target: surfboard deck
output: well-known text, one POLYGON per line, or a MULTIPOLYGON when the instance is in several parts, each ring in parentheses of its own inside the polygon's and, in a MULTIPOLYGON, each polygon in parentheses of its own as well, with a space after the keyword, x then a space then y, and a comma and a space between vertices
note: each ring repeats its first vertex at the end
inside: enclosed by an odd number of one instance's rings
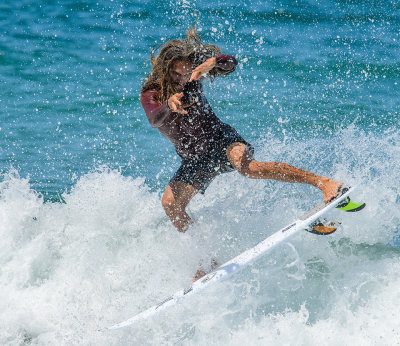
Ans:
POLYGON ((140 313, 124 321, 103 329, 101 331, 110 330, 114 330, 132 325, 139 321, 147 319, 157 314, 166 309, 175 305, 190 296, 200 292, 208 286, 227 277, 237 271, 247 266, 258 258, 263 255, 276 246, 302 230, 304 230, 331 209, 341 205, 341 202, 345 201, 354 190, 354 186, 350 188, 346 187, 341 189, 335 199, 326 204, 322 202, 306 213, 301 216, 297 220, 282 228, 253 247, 247 250, 196 281, 191 286, 182 289, 159 303, 140 313))

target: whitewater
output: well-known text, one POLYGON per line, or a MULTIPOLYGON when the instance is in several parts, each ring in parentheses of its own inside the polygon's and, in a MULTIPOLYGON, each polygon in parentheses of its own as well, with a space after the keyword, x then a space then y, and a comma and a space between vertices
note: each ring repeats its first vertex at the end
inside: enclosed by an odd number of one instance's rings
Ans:
MULTIPOLYGON (((251 246, 300 214, 307 206, 322 198, 317 192, 311 193, 311 187, 248 180, 234 173, 219 177, 202 196, 195 197, 189 209, 198 222, 186 235, 176 232, 163 213, 160 201, 161 192, 152 192, 142 178, 123 177, 120 172, 103 167, 80 178, 70 192, 63 194, 64 203, 44 203, 43 198, 14 169, 5 174, 0 185, 1 245, 1 325, 0 340, 2 344, 58 344, 62 345, 83 344, 121 345, 126 344, 284 344, 313 344, 316 339, 322 345, 365 344, 396 344, 399 340, 396 315, 400 281, 397 274, 399 267, 399 185, 392 172, 399 169, 400 155, 397 132, 388 133, 384 138, 376 138, 353 129, 344 130, 335 150, 337 159, 332 168, 335 178, 359 184, 359 191, 354 198, 367 202, 367 209, 351 216, 335 210, 330 216, 342 222, 342 227, 331 236, 321 237, 304 232, 276 249, 249 268, 218 284, 175 308, 139 325, 112 332, 98 332, 100 328, 129 317, 162 300, 178 289, 187 285, 201 260, 213 255, 223 262, 251 246)), ((286 156, 292 156, 294 151, 313 155, 313 148, 306 143, 286 143, 286 156)), ((277 143, 260 143, 261 153, 272 145, 282 153, 277 143)))

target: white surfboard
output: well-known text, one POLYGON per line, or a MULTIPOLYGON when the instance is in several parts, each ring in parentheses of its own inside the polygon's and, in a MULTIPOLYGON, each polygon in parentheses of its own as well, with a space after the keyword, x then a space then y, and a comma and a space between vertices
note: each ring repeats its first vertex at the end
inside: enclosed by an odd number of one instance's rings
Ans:
POLYGON ((347 197, 356 188, 343 188, 337 197, 327 204, 321 203, 292 223, 284 227, 256 245, 229 261, 225 263, 200 279, 187 288, 180 290, 170 297, 142 312, 124 321, 106 328, 102 330, 113 330, 132 325, 139 321, 149 318, 170 307, 175 305, 190 296, 198 293, 208 286, 227 277, 233 273, 245 267, 262 255, 266 254, 272 248, 281 243, 300 231, 305 229, 320 217, 336 206, 347 197))

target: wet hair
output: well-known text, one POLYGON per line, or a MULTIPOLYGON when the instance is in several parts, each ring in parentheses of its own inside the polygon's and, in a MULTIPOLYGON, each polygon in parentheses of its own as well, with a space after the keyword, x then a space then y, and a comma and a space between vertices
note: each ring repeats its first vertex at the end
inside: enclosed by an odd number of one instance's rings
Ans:
MULTIPOLYGON (((174 94, 178 92, 170 76, 170 70, 175 62, 180 61, 192 63, 193 69, 210 58, 219 55, 221 51, 217 46, 213 45, 203 44, 201 37, 196 33, 196 27, 187 31, 185 39, 179 39, 171 40, 163 44, 154 46, 151 52, 151 60, 152 70, 144 82, 142 88, 142 92, 152 89, 159 89, 159 102, 162 103, 169 99, 174 94), (156 58, 155 52, 162 47, 156 58)), ((215 77, 222 72, 215 68, 207 73, 212 80, 215 77)))

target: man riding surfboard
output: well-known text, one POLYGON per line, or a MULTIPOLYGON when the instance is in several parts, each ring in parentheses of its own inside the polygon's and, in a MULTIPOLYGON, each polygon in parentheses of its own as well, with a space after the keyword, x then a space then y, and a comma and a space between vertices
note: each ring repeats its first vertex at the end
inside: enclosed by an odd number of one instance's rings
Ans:
POLYGON ((204 94, 200 80, 205 74, 212 79, 218 76, 232 73, 236 69, 237 61, 233 56, 222 54, 219 48, 214 45, 204 45, 195 28, 188 31, 186 39, 171 40, 165 43, 156 58, 152 50, 151 57, 152 69, 141 90, 141 102, 151 126, 158 129, 174 146, 182 161, 181 165, 169 182, 162 198, 162 206, 174 226, 181 232, 185 232, 193 222, 185 210, 191 199, 199 192, 203 193, 214 178, 219 174, 235 171, 246 177, 254 179, 273 179, 286 182, 310 184, 320 189, 324 196, 325 204, 337 196, 341 183, 280 162, 263 162, 254 160, 254 147, 240 136, 234 128, 220 120, 213 111, 204 94))

